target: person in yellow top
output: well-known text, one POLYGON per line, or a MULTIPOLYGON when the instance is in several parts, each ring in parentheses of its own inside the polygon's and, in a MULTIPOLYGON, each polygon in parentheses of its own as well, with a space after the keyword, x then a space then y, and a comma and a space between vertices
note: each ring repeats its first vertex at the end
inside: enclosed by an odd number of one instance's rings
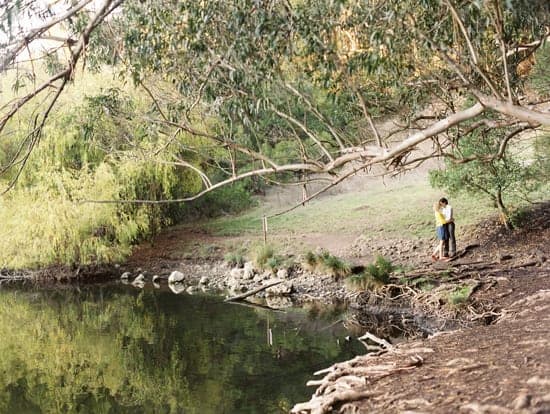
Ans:
POLYGON ((447 261, 451 260, 449 258, 445 258, 443 254, 444 242, 449 238, 446 225, 447 223, 452 222, 452 219, 446 221, 443 211, 443 206, 440 200, 433 205, 436 222, 436 232, 438 243, 435 248, 433 252, 431 257, 433 261, 440 260, 447 261))

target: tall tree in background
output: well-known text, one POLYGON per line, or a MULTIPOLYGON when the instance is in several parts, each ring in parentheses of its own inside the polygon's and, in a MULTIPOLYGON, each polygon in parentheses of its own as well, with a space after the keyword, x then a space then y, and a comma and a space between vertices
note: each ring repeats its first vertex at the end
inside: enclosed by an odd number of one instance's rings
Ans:
POLYGON ((107 0, 99 5, 86 0, 77 4, 58 1, 42 9, 33 2, 3 0, 0 70, 16 70, 22 66, 23 54, 34 54, 33 43, 47 40, 59 42, 40 56, 48 61, 53 75, 43 82, 32 84, 11 102, 1 102, 0 134, 20 110, 33 103, 42 106, 23 141, 17 142, 3 168, 15 180, 37 142, 47 117, 69 81, 78 81, 78 71, 87 64, 96 69, 103 64, 116 64, 121 73, 147 92, 155 109, 149 121, 162 124, 172 140, 148 151, 152 160, 191 170, 201 178, 204 187, 193 196, 170 201, 190 199, 237 180, 256 175, 271 177, 292 172, 304 176, 330 173, 325 189, 364 169, 380 164, 387 173, 397 173, 417 166, 427 158, 451 153, 460 140, 473 134, 484 136, 489 129, 497 140, 492 157, 499 158, 510 141, 521 136, 520 132, 550 125, 550 113, 536 97, 525 95, 522 75, 527 72, 535 50, 549 38, 550 4, 546 0, 478 1, 425 0, 317 1, 233 1, 209 0, 198 2, 107 0), (180 157, 162 158, 164 145, 181 145, 180 157), (426 140, 433 140, 433 152, 427 155, 415 149, 426 140), (198 147, 192 140, 178 141, 181 133, 211 145, 198 147), (276 145, 286 147, 283 161, 273 156, 276 145), (390 127, 379 127, 390 116, 400 120, 390 127), (66 50, 67 60, 60 59, 60 50, 66 50), (333 104, 348 108, 344 115, 333 104), (63 36, 52 36, 56 27, 63 36))

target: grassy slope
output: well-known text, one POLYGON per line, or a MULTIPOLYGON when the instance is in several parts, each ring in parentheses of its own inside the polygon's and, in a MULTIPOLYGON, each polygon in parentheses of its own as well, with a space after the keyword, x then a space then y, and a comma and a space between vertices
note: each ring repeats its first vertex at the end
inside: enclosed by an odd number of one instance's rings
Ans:
MULTIPOLYGON (((425 176, 414 179, 405 179, 385 186, 380 182, 374 182, 368 189, 327 196, 311 202, 305 206, 269 220, 269 232, 273 235, 308 233, 368 234, 374 232, 381 232, 388 237, 421 238, 432 237, 434 223, 432 209, 433 202, 443 196, 442 192, 430 187, 425 176)), ((270 203, 261 205, 241 215, 221 218, 200 225, 215 235, 234 236, 239 235, 252 237, 261 235, 261 217, 283 210, 274 208, 270 203)), ((496 212, 487 200, 465 196, 449 199, 454 208, 459 232, 464 226, 473 224, 496 212)), ((547 193, 540 198, 549 198, 547 193)))

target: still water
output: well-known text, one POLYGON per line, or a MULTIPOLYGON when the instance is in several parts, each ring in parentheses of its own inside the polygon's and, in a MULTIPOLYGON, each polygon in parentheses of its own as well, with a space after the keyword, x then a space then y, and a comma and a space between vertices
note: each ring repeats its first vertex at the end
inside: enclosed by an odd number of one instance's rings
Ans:
POLYGON ((0 286, 0 413, 286 413, 295 403, 308 400, 315 389, 304 387, 313 372, 335 362, 349 359, 363 351, 357 343, 344 341, 347 333, 338 321, 341 315, 326 309, 294 309, 278 312, 225 303, 217 296, 176 294, 166 289, 139 289, 115 283, 114 284, 50 289, 0 286))

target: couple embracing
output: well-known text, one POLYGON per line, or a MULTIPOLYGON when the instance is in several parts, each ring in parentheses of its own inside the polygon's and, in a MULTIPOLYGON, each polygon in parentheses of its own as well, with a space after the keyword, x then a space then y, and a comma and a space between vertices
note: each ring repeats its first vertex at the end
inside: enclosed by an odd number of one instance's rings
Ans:
POLYGON ((440 260, 445 261, 449 261, 456 253, 455 226, 453 215, 453 209, 446 198, 442 198, 437 202, 433 206, 436 222, 436 231, 438 243, 433 252, 431 257, 433 261, 440 260))

